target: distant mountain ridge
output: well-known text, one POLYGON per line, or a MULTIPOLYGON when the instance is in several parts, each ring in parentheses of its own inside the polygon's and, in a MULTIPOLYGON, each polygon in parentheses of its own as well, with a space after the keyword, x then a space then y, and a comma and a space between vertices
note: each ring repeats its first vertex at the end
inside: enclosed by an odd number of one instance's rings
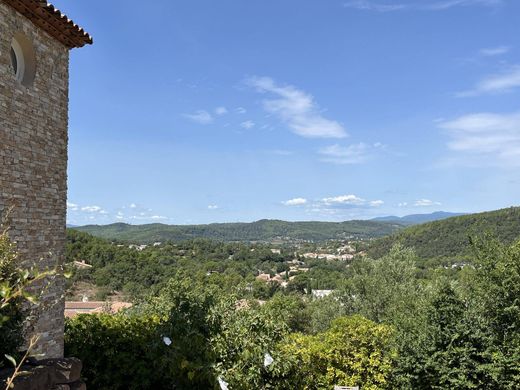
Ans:
POLYGON ((379 217, 371 219, 373 221, 378 221, 395 222, 408 225, 418 224, 440 220, 458 216, 466 215, 466 213, 458 213, 439 211, 434 212, 426 214, 415 214, 407 215, 402 217, 392 216, 379 217))
POLYGON ((459 216, 412 226, 377 240, 372 243, 369 250, 369 255, 375 258, 382 256, 387 253, 394 244, 399 243, 405 246, 414 248, 419 256, 424 259, 458 259, 467 257, 471 254, 470 237, 481 237, 488 234, 502 242, 508 244, 520 239, 520 207, 511 207, 505 209, 459 216))
POLYGON ((403 228, 403 224, 392 222, 359 220, 342 222, 289 222, 278 220, 264 220, 248 223, 219 223, 203 225, 171 225, 159 224, 131 225, 123 223, 118 223, 107 225, 90 225, 72 228, 79 231, 86 232, 95 236, 107 239, 138 243, 149 243, 157 241, 182 241, 197 238, 206 238, 224 241, 271 241, 280 240, 285 241, 298 240, 321 241, 332 239, 342 239, 351 237, 362 238, 373 238, 385 236, 403 228))

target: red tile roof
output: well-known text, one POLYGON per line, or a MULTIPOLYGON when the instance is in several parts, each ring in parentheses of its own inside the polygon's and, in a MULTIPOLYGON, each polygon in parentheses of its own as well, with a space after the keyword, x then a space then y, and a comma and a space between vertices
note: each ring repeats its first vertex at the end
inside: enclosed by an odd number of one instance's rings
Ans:
POLYGON ((69 48, 81 47, 87 44, 92 44, 93 40, 91 36, 51 4, 44 0, 1 0, 32 21, 35 25, 43 29, 49 34, 69 48))

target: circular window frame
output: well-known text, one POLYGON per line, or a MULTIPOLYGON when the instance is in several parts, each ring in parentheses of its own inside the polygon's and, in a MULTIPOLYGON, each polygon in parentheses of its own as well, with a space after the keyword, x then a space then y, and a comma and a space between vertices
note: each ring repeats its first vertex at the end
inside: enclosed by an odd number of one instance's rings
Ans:
POLYGON ((22 85, 29 88, 34 82, 36 71, 36 59, 34 47, 27 37, 20 33, 18 33, 12 38, 10 56, 14 55, 15 61, 12 59, 12 66, 14 75, 17 81, 22 85))

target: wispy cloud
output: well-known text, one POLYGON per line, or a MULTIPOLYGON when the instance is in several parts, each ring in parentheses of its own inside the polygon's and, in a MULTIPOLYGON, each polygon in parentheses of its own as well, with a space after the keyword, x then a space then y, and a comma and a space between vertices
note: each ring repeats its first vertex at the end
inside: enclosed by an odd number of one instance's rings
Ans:
POLYGON ((79 206, 77 204, 73 203, 67 202, 67 210, 70 211, 77 211, 79 210, 79 206))
POLYGON ((153 215, 149 217, 149 219, 154 220, 167 220, 168 218, 169 217, 158 215, 153 215))
POLYGON ((473 89, 466 91, 460 92, 455 95, 458 97, 466 97, 477 96, 487 94, 499 94, 509 92, 517 88, 520 88, 520 66, 519 65, 509 68, 508 70, 501 73, 489 76, 480 81, 473 89))
POLYGON ((94 206, 87 206, 81 207, 81 211, 87 212, 90 213, 100 213, 104 211, 100 206, 92 205, 94 206))
POLYGON ((414 206, 419 207, 424 207, 439 206, 442 204, 439 202, 433 201, 429 199, 420 199, 414 202, 414 206))
POLYGON ((324 204, 329 206, 334 205, 361 205, 365 204, 365 200, 355 195, 351 194, 347 195, 343 195, 332 197, 323 198, 322 201, 324 204))
POLYGON ((240 126, 245 129, 250 129, 254 127, 255 125, 254 121, 248 120, 241 123, 240 126))
POLYGON ((410 6, 406 4, 390 4, 378 3, 366 0, 358 0, 354 1, 350 1, 343 4, 345 8, 351 8, 359 10, 369 11, 384 12, 398 11, 401 10, 406 9, 410 6))
POLYGON ((307 199, 299 197, 300 198, 294 198, 283 202, 281 203, 287 206, 299 206, 304 205, 308 203, 307 199))
POLYGON ((450 140, 447 145, 449 149, 470 159, 471 164, 486 165, 497 165, 509 167, 516 167, 520 166, 520 112, 506 114, 484 113, 476 113, 462 116, 453 120, 441 123, 440 128, 447 130, 450 140))
POLYGON ((280 85, 275 83, 274 80, 268 77, 254 77, 245 81, 248 85, 256 89, 260 93, 273 95, 273 98, 263 100, 263 107, 268 113, 278 116, 295 134, 309 138, 343 138, 347 136, 347 132, 339 122, 323 117, 312 95, 309 94, 291 85, 280 85))
POLYGON ((379 200, 374 200, 372 201, 366 200, 358 196, 351 194, 343 195, 331 197, 323 198, 321 201, 322 204, 327 206, 338 207, 346 206, 351 207, 353 206, 358 207, 367 207, 365 206, 374 207, 378 207, 383 205, 385 201, 379 200))
POLYGON ((197 123, 204 125, 209 124, 213 122, 213 116, 207 111, 203 110, 199 110, 194 113, 190 114, 184 114, 183 116, 197 123))
POLYGON ((219 208, 219 206, 214 204, 210 205, 209 205, 206 207, 210 210, 215 210, 219 208))
POLYGON ((403 1, 400 3, 380 0, 379 2, 367 0, 353 0, 344 3, 343 7, 364 11, 371 11, 383 13, 408 10, 427 11, 442 11, 457 7, 480 6, 485 6, 490 7, 503 5, 503 0, 460 0, 416 1, 403 1))
POLYGON ((479 51, 480 55, 484 56, 485 57, 493 57, 503 55, 509 52, 511 48, 508 46, 503 45, 501 46, 486 48, 484 48, 479 51))
POLYGON ((321 161, 337 164, 360 164, 365 162, 372 158, 376 149, 381 149, 385 147, 381 143, 377 143, 370 145, 363 143, 360 143, 347 146, 341 146, 336 144, 322 148, 317 152, 322 156, 321 161))
POLYGON ((216 113, 214 114, 221 116, 227 114, 228 112, 227 108, 223 106, 222 106, 215 108, 214 112, 216 113))
POLYGON ((379 200, 367 200, 353 194, 348 194, 344 195, 332 196, 310 201, 302 196, 281 202, 284 206, 306 206, 307 211, 324 213, 329 214, 335 214, 337 210, 346 209, 350 210, 355 209, 363 209, 376 208, 383 205, 385 201, 379 200))
POLYGON ((109 212, 105 208, 98 205, 94 205, 80 206, 74 203, 68 202, 67 205, 68 209, 68 213, 67 217, 68 223, 80 224, 93 223, 100 223, 125 222, 135 221, 141 223, 170 220, 168 217, 155 213, 152 209, 143 207, 134 203, 117 208, 109 212))

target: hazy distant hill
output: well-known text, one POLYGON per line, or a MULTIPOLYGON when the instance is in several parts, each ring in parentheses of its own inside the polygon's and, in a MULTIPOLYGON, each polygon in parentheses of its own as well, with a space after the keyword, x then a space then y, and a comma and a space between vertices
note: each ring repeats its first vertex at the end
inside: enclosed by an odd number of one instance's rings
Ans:
POLYGON ((427 214, 413 214, 401 217, 393 216, 378 217, 371 220, 375 221, 379 221, 394 222, 407 225, 411 225, 429 222, 440 220, 457 216, 466 215, 463 213, 455 213, 440 211, 427 214))
POLYGON ((489 233, 503 242, 510 243, 520 238, 520 207, 513 207, 494 211, 460 216, 409 227, 392 235, 379 239, 372 243, 369 254, 375 258, 385 254, 398 241, 406 246, 415 248, 419 256, 426 259, 462 257, 470 253, 469 242, 469 237, 479 237, 489 233))
POLYGON ((354 236, 360 238, 382 237, 403 228, 401 224, 391 222, 369 221, 350 221, 337 223, 333 222, 289 222, 278 220, 262 220, 250 223, 223 223, 203 225, 169 225, 161 224, 131 225, 123 223, 118 223, 107 225, 91 225, 73 228, 106 239, 145 243, 157 241, 179 241, 196 238, 208 238, 225 241, 271 241, 279 239, 288 240, 304 240, 321 241, 331 239, 339 239, 354 236))

